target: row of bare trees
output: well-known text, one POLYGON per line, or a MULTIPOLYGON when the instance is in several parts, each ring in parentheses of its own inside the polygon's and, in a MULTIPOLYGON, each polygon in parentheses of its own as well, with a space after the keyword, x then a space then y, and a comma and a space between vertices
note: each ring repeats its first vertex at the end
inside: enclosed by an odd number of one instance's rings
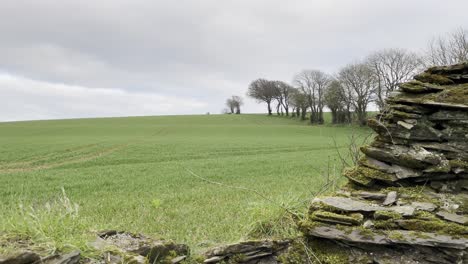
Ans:
POLYGON ((232 96, 226 100, 226 107, 227 107, 224 111, 224 113, 233 114, 240 114, 241 112, 241 107, 243 104, 243 99, 239 96, 232 96))
POLYGON ((331 75, 319 70, 303 70, 295 76, 291 85, 281 81, 274 81, 263 79, 257 79, 249 85, 247 94, 258 101, 267 103, 268 114, 272 115, 272 104, 276 104, 276 111, 278 115, 283 114, 289 115, 290 108, 293 115, 305 120, 308 113, 312 124, 324 124, 324 108, 328 108, 332 115, 332 123, 350 123, 354 121, 365 126, 369 109, 372 104, 381 109, 384 105, 385 100, 391 92, 395 91, 399 84, 406 81, 426 67, 464 62, 468 61, 468 34, 466 30, 460 29, 436 39, 429 43, 426 53, 422 55, 403 49, 386 49, 371 54, 362 60, 347 65, 339 69, 337 73, 331 75))

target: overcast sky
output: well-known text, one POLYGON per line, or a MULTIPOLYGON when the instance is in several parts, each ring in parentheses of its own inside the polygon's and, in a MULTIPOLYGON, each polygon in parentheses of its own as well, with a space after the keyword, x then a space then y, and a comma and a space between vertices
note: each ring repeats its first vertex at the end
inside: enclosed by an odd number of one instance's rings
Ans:
MULTIPOLYGON (((461 27, 468 28, 468 1, 464 0, 340 0, 280 0, 206 0, 189 1, 179 0, 77 0, 73 1, 61 0, 0 0, 0 121, 113 116, 185 114, 221 113, 225 99, 231 95, 245 95, 249 82, 260 77, 290 82, 295 74, 303 69, 319 69, 333 73, 346 64, 359 59, 376 50, 394 47, 422 51, 432 37, 461 27)), ((243 112, 263 112, 266 107, 246 98, 243 112)))

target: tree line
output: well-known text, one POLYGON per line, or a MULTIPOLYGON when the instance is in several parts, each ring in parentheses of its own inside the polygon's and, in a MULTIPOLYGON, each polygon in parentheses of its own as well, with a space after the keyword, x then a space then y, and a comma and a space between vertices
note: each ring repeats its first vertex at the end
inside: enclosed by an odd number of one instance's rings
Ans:
MULTIPOLYGON (((333 74, 329 74, 317 69, 311 70, 304 70, 295 75, 291 84, 277 80, 257 79, 251 82, 248 88, 247 95, 261 102, 266 103, 268 115, 272 115, 274 110, 279 115, 283 115, 295 117, 306 120, 307 114, 311 124, 323 124, 325 106, 332 113, 332 123, 337 124, 356 122, 360 125, 365 125, 367 120, 367 114, 371 103, 375 104, 379 109, 383 108, 385 100, 389 94, 397 89, 399 83, 407 81, 426 67, 468 62, 468 35, 467 30, 461 28, 453 32, 431 40, 423 55, 403 49, 392 48, 375 52, 363 59, 346 65, 333 74)), ((240 106, 232 108, 230 102, 235 106, 234 96, 225 103, 232 112, 240 113, 240 106)))

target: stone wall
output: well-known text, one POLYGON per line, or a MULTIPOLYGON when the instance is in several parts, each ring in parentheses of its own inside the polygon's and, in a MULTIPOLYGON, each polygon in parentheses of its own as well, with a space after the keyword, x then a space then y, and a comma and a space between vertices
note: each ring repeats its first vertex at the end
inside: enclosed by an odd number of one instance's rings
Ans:
POLYGON ((387 108, 374 119, 370 120, 369 124, 378 134, 370 145, 360 148, 364 155, 357 166, 346 171, 345 175, 350 182, 340 191, 331 196, 316 198, 311 205, 308 219, 301 224, 302 231, 309 239, 331 244, 329 252, 346 252, 350 263, 419 263, 468 263, 468 217, 467 213, 468 189, 468 63, 444 67, 434 67, 417 76, 411 81, 400 85, 400 89, 387 100, 387 108))

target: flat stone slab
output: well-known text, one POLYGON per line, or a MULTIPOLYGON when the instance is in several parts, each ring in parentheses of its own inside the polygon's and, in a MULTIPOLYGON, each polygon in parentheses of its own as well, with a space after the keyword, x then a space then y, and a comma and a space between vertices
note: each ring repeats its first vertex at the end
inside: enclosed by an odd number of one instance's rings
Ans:
POLYGON ((41 259, 39 255, 33 252, 27 251, 23 251, 25 252, 20 252, 16 254, 9 256, 0 256, 0 264, 26 264, 33 263, 39 261, 41 259))
POLYGON ((203 263, 220 263, 218 262, 229 260, 230 257, 241 254, 244 256, 244 262, 248 262, 254 260, 259 262, 251 262, 254 263, 279 263, 276 261, 270 261, 276 255, 282 252, 288 248, 291 242, 292 241, 286 240, 280 240, 276 241, 272 240, 264 240, 260 241, 250 241, 242 242, 235 244, 227 245, 214 248, 203 254, 208 258, 203 263))
POLYGON ((386 194, 377 192, 369 192, 364 191, 355 193, 353 194, 355 195, 365 199, 376 200, 383 200, 386 198, 386 194))
POLYGON ((364 212, 387 211, 391 211, 396 212, 404 216, 410 216, 414 214, 415 208, 411 206, 394 206, 386 207, 374 204, 353 199, 349 198, 341 197, 326 197, 322 198, 316 198, 311 202, 316 203, 322 203, 328 206, 330 206, 339 210, 351 212, 364 212))
POLYGON ((115 248, 125 255, 139 255, 147 258, 150 264, 156 259, 168 256, 172 257, 172 260, 187 256, 189 253, 189 247, 183 244, 178 244, 168 241, 153 239, 140 234, 134 234, 121 231, 110 230, 108 231, 99 232, 97 239, 89 245, 98 250, 104 251, 106 248, 111 247, 115 248), (172 256, 172 253, 176 253, 176 256, 172 256))
POLYGON ((437 206, 435 204, 427 202, 412 202, 411 205, 412 206, 417 210, 432 212, 436 209, 437 209, 437 206))
POLYGON ((465 250, 468 246, 468 240, 461 238, 453 238, 449 236, 434 234, 435 233, 417 232, 402 230, 394 230, 385 234, 372 233, 372 235, 367 234, 363 234, 358 230, 354 230, 350 233, 330 226, 320 226, 309 230, 309 235, 328 239, 345 241, 357 243, 363 243, 383 245, 395 245, 399 244, 424 246, 433 247, 438 247, 458 249, 465 250), (393 237, 401 237, 404 239, 398 239, 393 237), (398 236, 392 236, 392 234, 398 234, 398 236))
POLYGON ((70 253, 62 255, 52 255, 44 258, 38 263, 36 264, 75 264, 79 263, 81 256, 79 251, 75 251, 70 253))
POLYGON ((385 206, 394 204, 397 200, 397 195, 398 195, 396 191, 392 191, 388 193, 383 203, 384 206, 385 204, 385 206))
POLYGON ((468 217, 463 215, 459 215, 447 212, 448 211, 440 211, 435 214, 445 220, 453 222, 464 225, 467 225, 468 223, 468 217))

